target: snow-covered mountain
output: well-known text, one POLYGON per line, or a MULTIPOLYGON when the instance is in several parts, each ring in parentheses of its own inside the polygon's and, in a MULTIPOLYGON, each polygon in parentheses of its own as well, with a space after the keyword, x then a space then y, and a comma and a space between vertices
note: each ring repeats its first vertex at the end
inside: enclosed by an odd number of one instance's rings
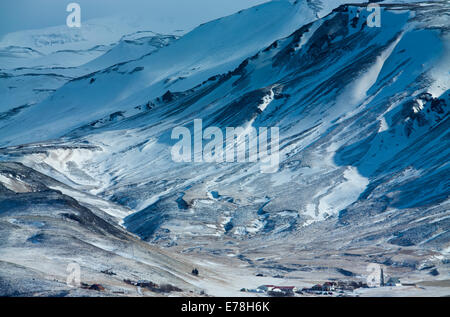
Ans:
POLYGON ((8 34, 1 39, 0 44, 0 69, 10 69, 20 67, 71 67, 80 66, 104 54, 122 40, 127 39, 123 36, 130 34, 130 39, 133 39, 132 34, 143 31, 154 31, 147 26, 147 21, 127 19, 122 17, 113 17, 109 18, 101 18, 85 21, 81 28, 70 28, 65 25, 50 27, 39 30, 34 30, 20 31, 8 34))
MULTIPOLYGON (((169 89, 177 91, 191 88, 213 76, 234 69, 246 58, 254 54, 277 39, 287 36, 301 25, 313 21, 316 16, 316 9, 312 9, 306 1, 291 3, 287 1, 273 1, 202 25, 187 34, 175 43, 153 54, 136 61, 115 66, 72 81, 60 89, 48 99, 22 116, 17 116, 16 120, 33 122, 31 125, 24 123, 28 127, 36 126, 36 129, 46 129, 45 135, 53 137, 71 129, 113 112, 131 108, 163 94, 169 89), (62 99, 70 103, 63 107, 59 106, 62 99), (43 116, 48 118, 41 122, 35 120, 43 116), (42 126, 51 122, 51 128, 42 126), (78 92, 81 88, 84 92, 81 96, 78 92), (91 79, 95 79, 95 84, 91 84, 91 79)), ((35 141, 28 138, 41 132, 27 133, 27 137, 16 142, 21 143, 35 141)), ((19 137, 19 133, 8 128, 15 137, 19 137)), ((326 7, 322 12, 328 12, 326 7)))
MULTIPOLYGON (((119 225, 148 242, 166 249, 172 257, 182 256, 201 268, 214 269, 218 278, 229 279, 229 287, 238 289, 235 283, 261 284, 261 279, 243 281, 230 277, 229 266, 245 265, 233 274, 271 276, 306 279, 306 283, 331 278, 363 275, 369 262, 383 264, 393 273, 413 282, 428 280, 436 286, 449 273, 450 228, 449 218, 449 108, 450 66, 448 22, 449 4, 444 2, 381 3, 381 27, 370 27, 367 23, 370 12, 364 4, 341 5, 343 1, 273 1, 202 25, 177 40, 148 33, 129 35, 107 53, 72 72, 97 68, 92 72, 72 79, 40 102, 0 118, 1 159, 18 163, 3 163, 0 178, 8 202, 14 193, 45 192, 46 188, 71 197, 87 208, 105 210, 97 216, 123 231, 119 225), (277 173, 261 174, 260 163, 176 163, 171 156, 173 128, 182 126, 191 128, 195 119, 203 119, 203 127, 280 127, 280 164, 277 173), (148 52, 139 48, 150 40, 157 49, 148 52), (39 189, 34 189, 36 175, 47 180, 39 189)), ((183 277, 183 281, 171 281, 205 288, 214 295, 221 294, 211 280, 194 281, 183 277)), ((8 211, 0 215, 11 223, 15 210, 8 211)), ((435 287, 432 292, 448 294, 448 288, 435 287)), ((46 233, 46 229, 34 228, 33 234, 46 233)), ((53 202, 42 200, 51 209, 53 202)))
POLYGON ((144 30, 144 26, 123 19, 111 18, 88 21, 81 29, 71 29, 66 26, 55 27, 34 31, 25 31, 9 34, 0 43, 0 107, 0 120, 3 121, 44 100, 55 91, 71 80, 106 68, 114 65, 138 59, 151 54, 177 40, 179 35, 166 35, 144 30))

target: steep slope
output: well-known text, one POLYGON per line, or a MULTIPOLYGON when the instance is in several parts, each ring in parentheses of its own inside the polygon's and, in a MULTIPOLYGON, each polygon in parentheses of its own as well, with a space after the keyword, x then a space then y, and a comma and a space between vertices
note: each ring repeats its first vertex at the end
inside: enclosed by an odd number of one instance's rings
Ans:
MULTIPOLYGON (((446 142, 439 142, 447 126, 448 77, 440 66, 447 64, 446 37, 437 17, 430 26, 427 19, 431 13, 443 15, 443 6, 409 6, 386 7, 382 28, 364 28, 365 15, 356 20, 349 18, 359 7, 342 7, 330 16, 300 29, 288 38, 280 40, 243 63, 235 71, 213 78, 199 86, 181 93, 172 94, 170 98, 149 100, 148 104, 137 109, 113 113, 74 131, 69 137, 87 135, 83 140, 102 148, 103 152, 94 155, 80 154, 64 160, 60 173, 71 173, 64 165, 72 162, 95 175, 94 192, 113 192, 115 199, 130 201, 132 208, 143 209, 168 193, 178 195, 181 189, 199 183, 208 183, 247 201, 257 213, 262 200, 266 209, 299 211, 300 219, 294 222, 294 227, 310 220, 323 220, 345 208, 378 183, 377 178, 387 173, 389 165, 397 173, 414 165, 427 152, 408 155, 418 141, 443 146, 429 164, 444 162, 446 142), (277 126, 281 128, 281 157, 280 172, 273 175, 260 174, 258 164, 190 164, 176 164, 170 160, 170 131, 175 126, 191 126, 194 119, 203 119, 204 127, 213 126, 277 126), (244 178, 246 187, 239 195, 236 189, 244 178), (300 194, 314 199, 285 200, 300 194), (156 179, 161 189, 152 182, 145 186, 145 179, 156 179), (163 182, 156 176, 162 173, 170 183, 163 182), (262 191, 258 189, 260 183, 271 184, 262 191), (138 185, 138 189, 129 191, 130 184, 138 185), (434 47, 428 51, 422 47, 434 47), (180 179, 176 175, 186 175, 180 179)), ((207 199, 209 184, 187 190, 207 199)), ((447 193, 444 186, 437 188, 437 200, 445 199, 447 193)), ((39 156, 30 160, 55 164, 52 160, 39 156)), ((254 214, 249 220, 258 219, 264 224, 267 216, 254 214)), ((213 204, 206 209, 222 210, 213 204)), ((227 204, 219 199, 216 204, 227 204)))
MULTIPOLYGON (((294 19, 275 29, 271 24, 250 28, 250 18, 267 21, 266 8, 275 8, 286 17, 285 8, 312 4, 281 1, 268 4, 201 26, 175 43, 143 59, 116 66, 69 83, 47 100, 7 123, 0 131, 3 146, 38 140, 36 144, 10 146, 1 150, 1 160, 14 160, 73 187, 132 209, 133 213, 123 218, 125 227, 145 240, 200 259, 241 262, 247 269, 266 275, 321 280, 331 277, 364 275, 368 263, 382 263, 394 274, 413 282, 425 280, 445 280, 449 269, 449 126, 448 107, 450 100, 448 4, 444 2, 382 5, 382 27, 368 28, 366 7, 362 5, 342 5, 329 15, 301 27, 285 38, 269 39, 287 31, 294 19), (280 127, 280 163, 277 173, 261 173, 261 163, 177 163, 172 159, 171 148, 176 142, 170 138, 173 128, 183 126, 192 130, 194 119, 203 119, 203 127, 280 127), (224 24, 231 28, 229 38, 222 37, 224 24), (230 38, 237 33, 232 27, 242 31, 242 38, 230 38), (430 275, 432 268, 442 273, 438 277, 430 275), (270 35, 257 36, 262 28, 270 35)), ((446 288, 438 294, 449 294, 446 288)))
MULTIPOLYGON (((277 39, 288 35, 298 27, 315 19, 317 12, 310 7, 307 1, 297 1, 293 3, 286 1, 274 1, 242 11, 236 14, 201 25, 175 43, 139 60, 114 66, 102 71, 78 78, 70 82, 40 104, 25 112, 0 131, 3 143, 16 144, 42 140, 31 135, 44 135, 49 138, 60 136, 74 128, 124 108, 131 109, 163 94, 168 90, 181 90, 188 89, 217 74, 231 70, 239 65, 241 61, 277 39), (17 122, 21 122, 21 126, 36 131, 25 135, 14 128, 17 122), (76 92, 81 90, 85 92, 82 95, 76 92)), ((325 13, 334 8, 330 5, 323 7, 321 12, 325 13)))

